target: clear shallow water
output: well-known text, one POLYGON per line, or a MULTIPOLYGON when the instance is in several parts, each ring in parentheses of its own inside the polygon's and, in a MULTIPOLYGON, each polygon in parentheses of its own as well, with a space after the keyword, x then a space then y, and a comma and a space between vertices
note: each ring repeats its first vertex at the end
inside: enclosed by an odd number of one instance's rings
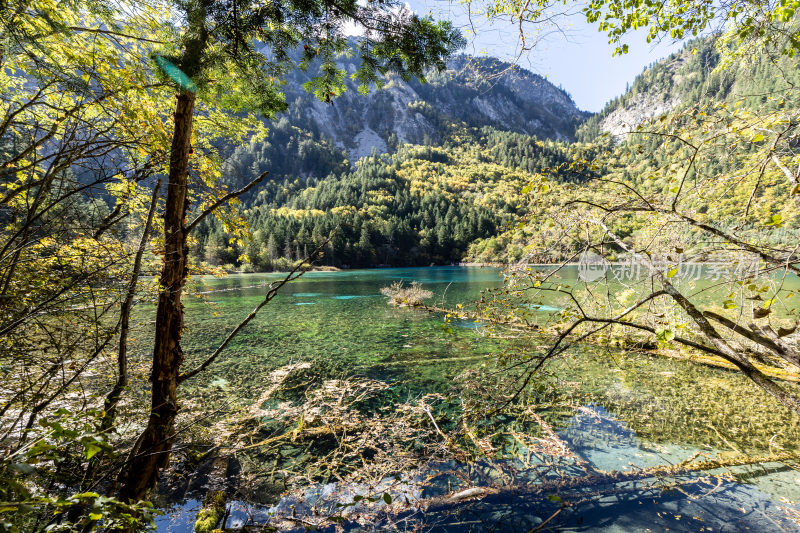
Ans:
MULTIPOLYGON (((323 357, 334 368, 347 372, 358 371, 368 376, 405 381, 410 389, 425 390, 446 384, 461 368, 452 365, 452 359, 481 359, 492 353, 497 344, 475 335, 476 323, 464 320, 450 335, 441 329, 442 317, 424 312, 390 307, 379 290, 394 281, 422 281, 425 288, 434 292, 430 304, 448 306, 469 302, 478 297, 482 288, 502 286, 498 269, 436 267, 430 268, 358 270, 338 272, 310 272, 284 289, 232 343, 229 350, 198 383, 207 383, 223 377, 245 399, 258 397, 262 377, 281 365, 323 357)), ((184 338, 187 367, 209 355, 224 338, 225 333, 236 326, 263 299, 264 285, 281 277, 274 274, 254 274, 196 280, 189 289, 204 293, 198 298, 188 298, 186 309, 187 332, 184 338)))
MULTIPOLYGON (((479 298, 481 289, 502 285, 497 269, 440 267, 309 273, 287 287, 232 344, 227 353, 186 393, 205 402, 238 402, 245 406, 259 396, 268 373, 290 362, 322 359, 334 375, 359 375, 399 383, 400 395, 446 390, 455 376, 468 366, 478 365, 507 344, 487 337, 481 323, 457 321, 449 334, 441 328, 442 318, 423 311, 391 308, 378 291, 395 280, 418 281, 435 294, 430 303, 449 307, 479 298)), ((558 435, 580 457, 597 470, 622 470, 680 462, 700 452, 711 454, 738 449, 767 451, 769 447, 796 443, 800 425, 740 376, 679 361, 613 352, 598 352, 567 359, 551 368, 570 404, 586 408, 550 414, 558 435)), ((800 473, 776 466, 772 469, 748 468, 749 482, 694 482, 676 491, 647 488, 593 499, 564 510, 547 525, 564 530, 652 531, 770 531, 799 529, 788 517, 799 510, 792 502, 800 499, 800 473)), ((266 284, 278 275, 241 275, 204 281, 193 288, 206 294, 187 303, 186 367, 210 354, 227 333, 260 302, 266 284)), ((498 531, 530 530, 561 506, 549 499, 505 496, 459 506, 430 520, 429 526, 441 531, 484 531, 482 524, 495 524, 498 531)), ((190 532, 197 502, 190 499, 159 521, 160 532, 190 532)), ((248 506, 240 502, 227 524, 267 518, 268 508, 248 506)), ((535 312, 545 314, 558 306, 545 304, 535 312)), ((297 501, 287 500, 278 505, 288 506, 297 501)))

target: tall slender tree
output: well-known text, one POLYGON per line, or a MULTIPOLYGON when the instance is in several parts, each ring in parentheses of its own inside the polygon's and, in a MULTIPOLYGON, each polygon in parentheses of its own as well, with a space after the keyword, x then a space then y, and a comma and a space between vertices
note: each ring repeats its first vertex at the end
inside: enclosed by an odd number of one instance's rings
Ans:
POLYGON ((164 74, 177 86, 164 218, 164 261, 161 273, 151 377, 151 408, 148 422, 121 476, 120 498, 130 502, 145 499, 168 461, 174 437, 174 423, 178 410, 177 387, 187 374, 181 375, 183 318, 182 292, 187 276, 189 234, 196 225, 223 203, 256 185, 264 174, 242 189, 198 207, 200 212, 191 222, 186 220, 191 201, 192 154, 200 139, 193 140, 193 121, 197 98, 212 100, 216 105, 234 110, 256 109, 267 117, 287 108, 279 89, 282 76, 292 68, 306 68, 315 60, 321 61, 320 74, 308 82, 305 88, 327 103, 345 90, 345 72, 336 66, 336 56, 350 48, 345 26, 354 24, 364 30, 356 45, 362 64, 352 76, 364 93, 373 85, 381 85, 383 75, 393 72, 405 79, 423 76, 427 67, 443 68, 445 59, 463 43, 460 36, 450 23, 437 23, 429 18, 420 18, 391 1, 370 2, 363 6, 353 0, 334 1, 326 0, 267 2, 252 0, 189 0, 175 3, 176 18, 181 24, 173 51, 155 58, 164 74), (293 57, 294 50, 303 50, 298 61, 293 57))

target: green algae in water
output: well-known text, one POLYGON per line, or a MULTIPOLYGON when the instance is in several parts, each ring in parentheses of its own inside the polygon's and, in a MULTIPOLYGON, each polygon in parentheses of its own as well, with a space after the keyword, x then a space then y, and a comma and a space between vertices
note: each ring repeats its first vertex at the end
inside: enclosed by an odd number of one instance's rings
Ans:
MULTIPOLYGON (((214 367, 212 372, 196 377, 198 385, 189 392, 200 396, 213 379, 225 379, 244 405, 258 396, 263 379, 273 370, 290 362, 321 360, 354 373, 401 383, 410 392, 447 392, 454 378, 465 368, 486 361, 509 346, 508 342, 481 335, 480 325, 466 320, 449 333, 441 328, 442 317, 419 310, 391 308, 377 292, 394 279, 437 281, 426 287, 435 293, 431 300, 454 308, 457 303, 470 304, 484 288, 502 286, 497 269, 444 267, 438 268, 363 270, 359 271, 307 273, 271 302, 232 343, 214 367), (297 302, 296 296, 333 294, 332 298, 297 302)), ((579 404, 600 403, 631 426, 638 435, 654 442, 677 442, 730 449, 726 441, 748 449, 759 450, 771 443, 789 446, 800 433, 799 421, 738 373, 645 355, 593 350, 554 363, 553 370, 563 384, 561 400, 579 404)), ((183 339, 188 367, 208 356, 230 330, 261 301, 264 289, 259 287, 218 293, 214 305, 189 300, 186 309, 187 332, 183 339)), ((247 287, 279 279, 280 275, 254 274, 204 280, 212 288, 247 287)), ((531 345, 543 345, 546 341, 539 340, 531 345)))
MULTIPOLYGON (((509 346, 508 342, 481 335, 479 324, 466 320, 449 333, 441 328, 442 317, 419 310, 391 308, 382 297, 373 297, 395 278, 436 280, 437 284, 426 287, 435 292, 432 300, 453 307, 458 303, 469 305, 484 288, 502 286, 497 269, 444 267, 307 273, 271 302, 232 343, 210 372, 197 377, 188 393, 202 397, 212 380, 225 378, 243 405, 258 397, 265 375, 289 362, 322 360, 333 367, 383 380, 401 382, 409 392, 446 392, 462 369, 482 363, 509 346), (296 301, 297 295, 335 295, 313 301, 296 301)), ((593 350, 554 363, 552 371, 560 377, 562 401, 582 404, 601 403, 632 427, 638 435, 656 443, 671 441, 730 449, 728 441, 746 449, 761 450, 770 442, 790 447, 800 432, 799 421, 738 373, 645 355, 593 350)), ((188 367, 208 356, 224 338, 263 298, 263 287, 218 293, 214 305, 191 300, 186 305, 187 332, 183 338, 188 367)), ((279 279, 279 275, 255 274, 204 280, 212 288, 247 287, 279 279)), ((530 345, 544 345, 541 339, 530 345)))
MULTIPOLYGON (((441 328, 442 317, 419 310, 392 308, 376 293, 395 279, 428 280, 423 286, 435 293, 431 301, 449 307, 474 301, 484 288, 501 286, 498 270, 471 268, 427 268, 423 269, 392 269, 306 274, 273 300, 230 346, 209 372, 199 375, 182 390, 187 401, 201 405, 230 404, 231 411, 248 406, 263 393, 265 378, 275 369, 297 361, 314 361, 315 369, 332 379, 356 374, 396 384, 382 401, 390 403, 425 393, 452 391, 453 379, 464 370, 492 361, 494 355, 520 342, 484 336, 479 329, 456 327, 449 334, 441 328), (228 380, 227 390, 207 386, 220 379, 228 380), (312 302, 297 302, 298 298, 314 298, 329 294, 312 302)), ((640 354, 588 349, 552 363, 549 368, 558 387, 538 393, 537 401, 556 405, 601 406, 635 437, 641 458, 627 452, 632 448, 604 432, 591 454, 605 466, 631 462, 643 467, 655 456, 675 462, 684 460, 700 450, 710 453, 737 449, 756 453, 771 449, 797 447, 800 421, 738 373, 640 354)), ((188 369, 208 356, 232 329, 262 300, 265 284, 280 278, 268 273, 204 280, 209 287, 227 289, 214 295, 215 303, 187 300, 187 331, 183 339, 188 369)), ((591 427, 574 423, 575 410, 554 408, 541 414, 560 431, 587 438, 591 427)), ((769 489, 774 475, 753 480, 760 488, 788 497, 787 485, 796 484, 796 474, 785 474, 791 481, 778 483, 779 489, 769 489)), ((545 339, 523 341, 529 351, 546 344, 545 339)), ((148 339, 149 331, 138 331, 136 339, 148 339)), ((558 308, 555 302, 540 304, 558 308)))

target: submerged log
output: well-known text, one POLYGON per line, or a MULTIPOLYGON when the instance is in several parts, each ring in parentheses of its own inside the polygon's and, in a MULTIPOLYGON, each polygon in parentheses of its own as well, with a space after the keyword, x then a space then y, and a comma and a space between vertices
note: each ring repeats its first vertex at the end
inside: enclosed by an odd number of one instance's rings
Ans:
POLYGON ((237 451, 241 451, 273 444, 287 439, 292 441, 313 439, 328 436, 333 436, 344 431, 344 426, 318 426, 316 427, 305 427, 301 429, 294 429, 285 433, 265 439, 256 443, 236 448, 237 451))
MULTIPOLYGON (((504 501, 515 497, 526 496, 535 498, 552 496, 566 490, 590 489, 604 484, 608 487, 577 495, 583 498, 597 498, 605 494, 618 494, 633 490, 642 490, 641 486, 620 487, 619 484, 657 478, 679 478, 692 473, 732 467, 781 462, 800 459, 800 455, 796 451, 762 456, 731 455, 700 461, 689 460, 675 465, 663 465, 632 471, 613 471, 596 473, 584 476, 570 477, 539 483, 514 485, 502 487, 468 487, 423 501, 375 508, 349 514, 346 521, 380 524, 407 513, 409 505, 417 507, 426 514, 446 512, 471 502, 479 502, 487 497, 498 496, 504 501)), ((295 527, 299 524, 308 529, 320 529, 341 523, 343 518, 340 514, 332 517, 315 516, 313 523, 298 516, 281 516, 275 515, 267 525, 256 525, 236 531, 238 533, 265 532, 295 527)), ((538 531, 572 503, 565 501, 560 508, 532 531, 538 531)))
POLYGON ((694 472, 700 472, 732 467, 781 462, 800 459, 798 452, 785 452, 785 453, 756 456, 738 455, 693 462, 691 460, 673 465, 663 465, 632 471, 612 471, 537 483, 498 488, 490 487, 481 488, 481 495, 473 489, 466 489, 452 495, 446 495, 430 499, 424 505, 427 513, 452 507, 454 501, 459 501, 458 495, 470 492, 470 497, 496 495, 506 495, 510 497, 515 495, 544 496, 550 495, 566 490, 575 490, 602 485, 610 485, 656 478, 669 478, 685 476, 694 472))
POLYGON ((475 497, 483 496, 486 492, 484 488, 478 487, 474 487, 456 493, 449 496, 448 500, 452 502, 469 499, 475 497))
MULTIPOLYGON (((632 346, 625 349, 652 356, 665 356, 672 359, 688 361, 708 366, 730 370, 738 370, 736 365, 720 357, 703 353, 698 350, 692 350, 689 354, 673 349, 664 349, 652 344, 646 344, 642 346, 632 346)), ((431 313, 448 315, 455 318, 480 321, 497 326, 504 326, 510 328, 518 328, 517 331, 524 329, 556 337, 552 332, 543 329, 534 323, 529 323, 519 318, 507 319, 500 319, 461 309, 452 309, 423 304, 416 307, 426 310, 431 313)), ((762 373, 771 378, 791 382, 800 382, 800 373, 790 368, 786 368, 781 365, 758 360, 758 354, 750 351, 749 355, 758 361, 754 366, 762 373)))

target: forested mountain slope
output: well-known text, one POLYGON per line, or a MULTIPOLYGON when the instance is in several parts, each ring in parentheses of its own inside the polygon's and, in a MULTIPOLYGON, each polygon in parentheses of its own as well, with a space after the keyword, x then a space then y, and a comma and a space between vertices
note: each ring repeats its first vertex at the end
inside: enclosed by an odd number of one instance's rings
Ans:
MULTIPOLYGON (((556 261, 578 256, 584 236, 575 234, 568 238, 550 229, 554 217, 573 206, 600 205, 609 215, 609 228, 634 248, 645 245, 654 237, 653 213, 668 213, 679 207, 683 216, 719 227, 734 228, 740 238, 763 240, 767 227, 769 238, 784 241, 800 238, 800 228, 795 202, 789 200, 798 191, 779 164, 786 154, 769 150, 781 140, 795 147, 793 114, 797 104, 794 88, 800 81, 798 58, 785 55, 760 55, 738 59, 724 69, 717 68, 722 57, 710 38, 689 42, 683 50, 645 69, 625 94, 609 103, 601 113, 590 118, 579 130, 578 137, 589 144, 600 158, 580 161, 579 167, 593 169, 603 180, 557 183, 564 167, 552 169, 546 194, 537 194, 536 185, 522 207, 524 221, 495 237, 477 241, 470 247, 467 258, 480 261, 512 262, 527 255, 537 261, 556 261), (632 212, 618 216, 610 215, 630 208, 632 212)), ((709 240, 693 229, 686 236, 690 241, 696 232, 696 262, 726 255, 724 239, 709 240)), ((794 170, 796 163, 785 163, 794 170)))
MULTIPOLYGON (((583 197, 608 202, 587 180, 602 175, 653 193, 668 193, 681 169, 681 143, 656 135, 624 135, 640 126, 651 128, 698 115, 711 116, 723 110, 776 109, 785 104, 770 95, 800 81, 796 58, 758 56, 715 71, 721 57, 712 39, 697 39, 675 54, 646 68, 626 93, 610 102, 602 112, 591 117, 577 110, 567 95, 533 74, 521 71, 486 80, 491 72, 509 67, 493 59, 474 61, 462 56, 447 72, 431 76, 428 86, 391 80, 384 89, 365 97, 352 93, 330 105, 311 102, 298 81, 286 91, 295 97, 288 113, 272 124, 267 139, 237 148, 227 162, 225 177, 232 186, 240 186, 267 169, 271 178, 245 200, 254 238, 248 246, 232 244, 220 223, 209 221, 202 229, 194 259, 232 268, 261 269, 282 268, 314 248, 335 226, 340 228, 323 261, 331 266, 419 265, 465 260, 509 262, 523 258, 532 235, 546 235, 537 216, 565 197, 583 197), (550 192, 531 205, 520 192, 526 183, 539 180, 546 174, 550 192), (593 165, 577 165, 573 162, 598 159, 593 165), (578 141, 565 141, 574 131, 578 141), (520 216, 534 222, 520 224, 520 216)), ((757 145, 709 147, 699 164, 704 174, 723 178, 745 165, 757 145)), ((696 211, 730 218, 747 200, 748 183, 741 184, 741 194, 718 195, 713 186, 727 180, 712 180, 704 194, 687 200, 696 211)), ((777 211, 786 183, 772 168, 762 176, 764 187, 751 199, 752 213, 765 218, 777 211)), ((560 249, 534 255, 536 261, 549 261, 568 253, 569 243, 562 241, 560 249)), ((620 232, 630 237, 641 228, 632 222, 620 232)), ((793 215, 787 213, 784 225, 793 225, 793 215)))
MULTIPOLYGON (((470 243, 477 239, 491 237, 515 220, 518 210, 519 191, 538 170, 565 163, 568 156, 565 144, 554 141, 542 141, 527 135, 499 131, 489 127, 473 128, 454 126, 442 146, 401 145, 395 154, 376 154, 358 161, 352 170, 347 166, 322 178, 291 176, 269 180, 247 202, 245 213, 254 237, 246 246, 233 243, 220 222, 210 219, 200 228, 199 243, 193 250, 196 261, 219 265, 243 265, 247 270, 284 269, 293 261, 306 256, 336 227, 338 232, 325 250, 324 264, 340 267, 360 267, 380 265, 415 265, 442 264, 460 260, 470 243), (243 263, 243 254, 248 257, 250 263, 243 263)), ((284 124, 284 132, 310 152, 324 147, 305 134, 284 124)))
POLYGON ((718 68, 721 58, 714 38, 703 38, 690 41, 679 51, 649 66, 637 77, 625 93, 609 102, 601 112, 590 117, 580 126, 577 135, 582 141, 590 141, 605 133, 620 135, 633 130, 639 125, 663 114, 690 106, 712 102, 733 102, 744 98, 744 104, 753 107, 768 104, 768 97, 800 82, 797 59, 764 54, 739 60, 723 69, 718 68))
MULTIPOLYGON (((442 72, 430 72, 426 84, 389 77, 383 87, 365 96, 358 93, 355 81, 347 80, 349 90, 327 104, 317 100, 302 87, 313 73, 314 65, 306 72, 294 72, 284 89, 290 108, 269 124, 267 136, 230 150, 221 179, 231 188, 239 188, 267 170, 269 178, 243 198, 254 239, 248 244, 233 242, 220 221, 207 220, 200 229, 194 253, 195 261, 255 270, 283 268, 312 249, 334 228, 339 228, 323 262, 333 266, 424 265, 460 261, 470 242, 497 234, 516 214, 515 194, 530 178, 529 173, 564 162, 568 156, 565 143, 574 137, 576 129, 589 114, 578 110, 567 93, 537 75, 495 59, 459 56, 442 72)), ((357 61, 343 54, 336 61, 346 71, 353 72, 357 61)))

